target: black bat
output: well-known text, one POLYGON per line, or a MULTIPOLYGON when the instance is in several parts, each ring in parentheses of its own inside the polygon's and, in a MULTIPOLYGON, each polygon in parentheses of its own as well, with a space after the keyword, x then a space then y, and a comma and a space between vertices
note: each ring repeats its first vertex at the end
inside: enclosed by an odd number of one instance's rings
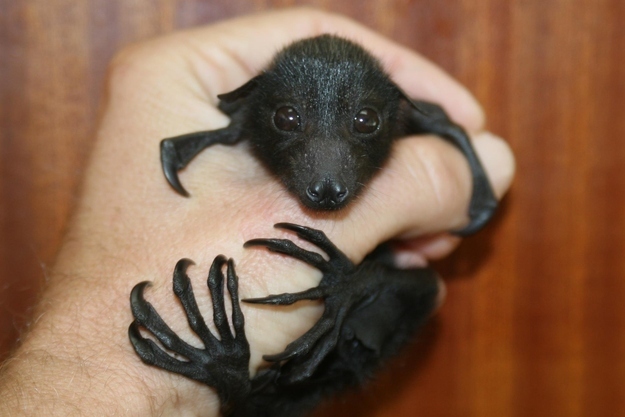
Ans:
MULTIPOLYGON (((233 306, 233 336, 225 317, 222 294, 224 257, 216 257, 210 272, 208 284, 213 298, 214 318, 220 339, 209 332, 195 302, 185 271, 190 261, 180 260, 174 272, 174 290, 186 311, 190 325, 207 347, 203 350, 192 348, 171 331, 142 295, 146 282, 136 286, 131 295, 131 306, 135 320, 129 330, 131 340, 142 361, 205 383, 217 389, 225 413, 244 416, 291 416, 310 408, 324 396, 344 386, 362 382, 385 359, 410 337, 432 310, 437 291, 435 273, 428 269, 400 270, 392 267, 389 253, 383 246, 355 267, 321 232, 296 225, 280 224, 322 249, 329 257, 329 261, 286 240, 259 239, 248 242, 247 246, 260 245, 299 259, 320 269, 324 274, 319 286, 299 293, 276 295, 246 301, 256 303, 283 305, 306 299, 324 299, 324 315, 306 334, 289 344, 284 352, 263 357, 274 364, 250 380, 248 370, 249 352, 238 302, 233 262, 228 262, 228 284, 233 306), (187 361, 176 360, 138 332, 140 326, 146 328, 169 350, 186 357, 187 361)), ((187 195, 176 174, 200 151, 213 144, 231 144, 248 139, 255 154, 305 206, 315 210, 335 210, 345 207, 387 160, 393 140, 412 133, 435 133, 457 146, 467 158, 472 171, 473 192, 469 207, 470 225, 455 233, 465 235, 477 231, 493 216, 497 203, 487 178, 464 130, 452 122, 441 108, 435 104, 410 100, 386 75, 377 61, 356 44, 333 36, 324 35, 294 43, 279 53, 268 69, 231 93, 220 95, 220 109, 230 116, 232 122, 224 129, 194 133, 161 141, 161 156, 164 173, 170 184, 183 195, 187 195)))
POLYGON ((174 269, 173 288, 185 311, 190 326, 205 345, 204 349, 193 347, 178 337, 167 325, 143 295, 147 282, 136 285, 131 293, 131 309, 135 319, 129 328, 129 337, 137 353, 144 362, 198 381, 215 388, 220 399, 222 415, 242 417, 295 417, 308 411, 326 397, 348 386, 360 385, 369 379, 382 362, 393 354, 413 336, 435 307, 438 291, 437 276, 430 268, 399 270, 392 266, 390 253, 379 249, 356 266, 318 230, 281 222, 275 226, 297 233, 300 238, 312 243, 325 252, 329 259, 325 260, 319 253, 305 250, 287 239, 257 239, 246 242, 246 247, 259 246, 294 257, 324 272, 319 286, 299 293, 243 300, 247 302, 286 305, 301 300, 324 299, 326 307, 322 317, 312 329, 287 348, 288 358, 281 354, 264 358, 275 362, 274 366, 262 370, 250 380, 249 368, 250 348, 245 336, 244 318, 239 305, 238 282, 233 261, 221 256, 216 257, 209 272, 208 285, 213 304, 213 319, 218 335, 211 334, 197 305, 186 270, 192 263, 189 259, 181 259, 174 269), (232 306, 232 331, 229 324, 224 301, 224 280, 227 284, 232 306), (147 329, 166 349, 161 348, 152 340, 141 335, 139 327, 147 329), (184 356, 184 360, 173 357, 169 352, 184 356), (227 277, 222 273, 226 263, 227 277), (345 303, 345 293, 350 299, 345 303))
POLYGON ((254 154, 306 206, 315 210, 337 210, 346 206, 388 159, 393 141, 410 134, 433 133, 454 144, 467 158, 472 172, 473 190, 469 208, 470 224, 456 234, 466 235, 476 232, 488 222, 497 207, 497 202, 483 168, 464 130, 452 122, 440 106, 428 102, 411 100, 389 77, 375 58, 355 43, 335 36, 324 35, 296 42, 279 52, 268 69, 231 93, 219 95, 219 108, 232 119, 226 128, 189 134, 163 140, 161 144, 161 160, 164 173, 169 183, 182 195, 189 195, 179 181, 178 174, 200 151, 214 144, 231 145, 243 140, 249 141, 254 154))

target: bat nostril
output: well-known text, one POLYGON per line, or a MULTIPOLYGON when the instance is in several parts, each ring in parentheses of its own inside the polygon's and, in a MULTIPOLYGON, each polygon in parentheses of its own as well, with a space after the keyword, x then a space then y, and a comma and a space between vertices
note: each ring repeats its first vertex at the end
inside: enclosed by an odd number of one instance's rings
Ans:
POLYGON ((333 182, 330 187, 331 187, 332 200, 336 203, 338 204, 343 202, 347 196, 348 195, 348 191, 344 184, 343 184, 339 182, 333 182))
POLYGON ((345 201, 349 193, 347 187, 341 182, 331 179, 325 179, 323 180, 315 181, 309 185, 306 191, 306 194, 309 200, 323 209, 332 209, 341 204, 345 201))
POLYGON ((320 202, 323 198, 324 192, 324 182, 322 181, 316 181, 307 188, 306 192, 308 197, 311 201, 316 203, 320 202))

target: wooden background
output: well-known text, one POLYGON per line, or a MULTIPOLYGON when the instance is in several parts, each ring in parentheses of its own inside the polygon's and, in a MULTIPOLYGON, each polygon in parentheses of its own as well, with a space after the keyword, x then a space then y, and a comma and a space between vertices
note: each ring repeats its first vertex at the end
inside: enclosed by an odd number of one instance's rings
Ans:
POLYGON ((479 236, 467 240, 453 256, 436 266, 448 278, 449 298, 437 319, 425 331, 425 336, 363 393, 350 394, 325 407, 318 415, 423 416, 625 416, 625 207, 625 26, 625 3, 621 0, 356 0, 344 1, 196 0, 0 0, 0 359, 13 347, 59 246, 92 141, 101 87, 108 61, 123 45, 180 28, 207 23, 248 12, 296 4, 311 4, 346 14, 427 55, 468 86, 486 107, 490 129, 510 140, 518 159, 518 177, 497 221, 479 236))

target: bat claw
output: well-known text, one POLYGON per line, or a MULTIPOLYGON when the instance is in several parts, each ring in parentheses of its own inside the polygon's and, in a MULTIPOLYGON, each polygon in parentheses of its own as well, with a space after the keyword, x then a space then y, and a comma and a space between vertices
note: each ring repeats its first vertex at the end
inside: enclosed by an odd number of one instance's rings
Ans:
POLYGON ((288 353, 286 352, 282 352, 282 353, 271 355, 263 355, 263 359, 268 362, 281 362, 292 358, 297 356, 297 352, 292 352, 288 353))
POLYGON ((256 238, 258 239, 253 239, 249 240, 244 243, 244 248, 247 248, 255 246, 267 246, 276 241, 278 240, 276 239, 268 239, 256 238))
MULTIPOLYGON (((353 263, 346 257, 344 253, 335 246, 325 234, 323 231, 303 226, 290 223, 278 223, 273 226, 280 229, 289 230, 297 234, 298 237, 313 244, 318 247, 326 253, 330 259, 329 263, 324 261, 323 263, 331 264, 333 269, 342 269, 346 271, 354 268, 353 263)), ((325 266, 312 265, 324 272, 327 272, 325 266)))
POLYGON ((324 272, 328 272, 328 262, 318 253, 306 250, 298 246, 288 239, 264 239, 253 239, 245 242, 244 247, 262 246, 273 252, 281 253, 302 261, 324 272))
POLYGON ((283 305, 290 305, 303 300, 317 300, 325 297, 328 293, 327 289, 318 287, 314 287, 307 290, 295 293, 286 293, 257 298, 249 298, 241 300, 247 303, 256 304, 283 305))
POLYGON ((145 289, 153 284, 149 281, 144 281, 134 286, 131 292, 130 300, 133 311, 132 311, 134 316, 139 322, 143 322, 147 321, 151 314, 148 302, 144 299, 143 294, 145 289))
POLYGON ((168 182, 176 192, 185 197, 190 197, 190 195, 186 189, 182 185, 177 174, 181 164, 179 156, 176 150, 175 144, 172 140, 166 139, 161 142, 161 161, 163 172, 168 182))
POLYGON ((274 228, 289 230, 299 234, 301 233, 305 233, 308 231, 312 230, 312 229, 299 225, 293 223, 285 222, 280 222, 275 224, 274 223, 274 228))
POLYGON ((155 363, 155 357, 152 350, 149 345, 148 340, 141 336, 139 329, 139 325, 137 321, 133 321, 129 327, 128 332, 129 338, 136 352, 143 362, 152 365, 155 363))
POLYGON ((470 213, 470 223, 462 229, 455 231, 452 233, 458 236, 463 237, 471 235, 477 232, 483 228, 491 219, 495 213, 497 209, 497 201, 493 199, 493 201, 486 204, 475 213, 470 213))
POLYGON ((251 298, 247 298, 240 300, 242 301, 249 304, 254 304, 275 305, 286 305, 288 304, 283 304, 276 300, 276 296, 268 296, 266 297, 251 298))
POLYGON ((188 163, 201 151, 207 147, 217 143, 226 144, 233 144, 239 139, 239 133, 237 129, 229 127, 212 131, 196 132, 162 140, 160 144, 161 163, 164 174, 169 184, 182 196, 189 197, 190 195, 182 185, 178 177, 178 172, 187 166, 188 163))
POLYGON ((327 237, 322 231, 290 223, 276 223, 274 227, 294 232, 302 239, 316 246, 327 254, 329 259, 325 259, 318 253, 305 250, 288 239, 254 239, 246 242, 245 247, 256 246, 263 246, 274 252, 278 252, 305 262, 319 269, 324 274, 318 286, 296 293, 287 293, 243 300, 248 303, 279 305, 289 305, 301 300, 325 299, 325 308, 321 318, 303 335, 289 344, 283 351, 277 354, 262 356, 265 361, 277 363, 288 361, 295 361, 281 377, 284 382, 305 380, 314 374, 320 364, 336 346, 347 313, 360 303, 370 290, 366 284, 357 281, 354 274, 355 268, 353 264, 327 237))

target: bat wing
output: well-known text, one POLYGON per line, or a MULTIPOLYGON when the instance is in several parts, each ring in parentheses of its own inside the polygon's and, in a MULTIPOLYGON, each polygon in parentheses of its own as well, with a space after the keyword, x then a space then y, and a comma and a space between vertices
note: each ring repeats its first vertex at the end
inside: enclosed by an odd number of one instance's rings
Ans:
POLYGON ((163 172, 169 184, 180 194, 186 197, 191 196, 179 181, 178 172, 182 169, 202 150, 214 144, 234 144, 239 138, 239 129, 235 129, 230 126, 229 127, 212 131, 205 131, 192 133, 162 140, 160 145, 161 157, 161 161, 163 172))
POLYGON ((255 90, 263 74, 255 77, 240 87, 228 93, 217 95, 220 100, 219 109, 230 117, 231 121, 228 127, 216 130, 196 132, 162 140, 160 145, 162 169, 169 184, 180 194, 186 197, 191 196, 182 185, 178 177, 178 172, 184 168, 202 150, 214 144, 232 145, 242 138, 242 125, 245 118, 246 98, 255 90))
POLYGON ((441 107, 435 104, 427 102, 410 100, 410 106, 407 117, 408 133, 421 134, 432 133, 440 136, 454 145, 462 152, 468 161, 472 173, 473 187, 469 208, 470 223, 464 228, 453 233, 462 236, 470 235, 478 231, 492 218, 497 207, 498 203, 483 167, 464 129, 452 121, 441 107))

